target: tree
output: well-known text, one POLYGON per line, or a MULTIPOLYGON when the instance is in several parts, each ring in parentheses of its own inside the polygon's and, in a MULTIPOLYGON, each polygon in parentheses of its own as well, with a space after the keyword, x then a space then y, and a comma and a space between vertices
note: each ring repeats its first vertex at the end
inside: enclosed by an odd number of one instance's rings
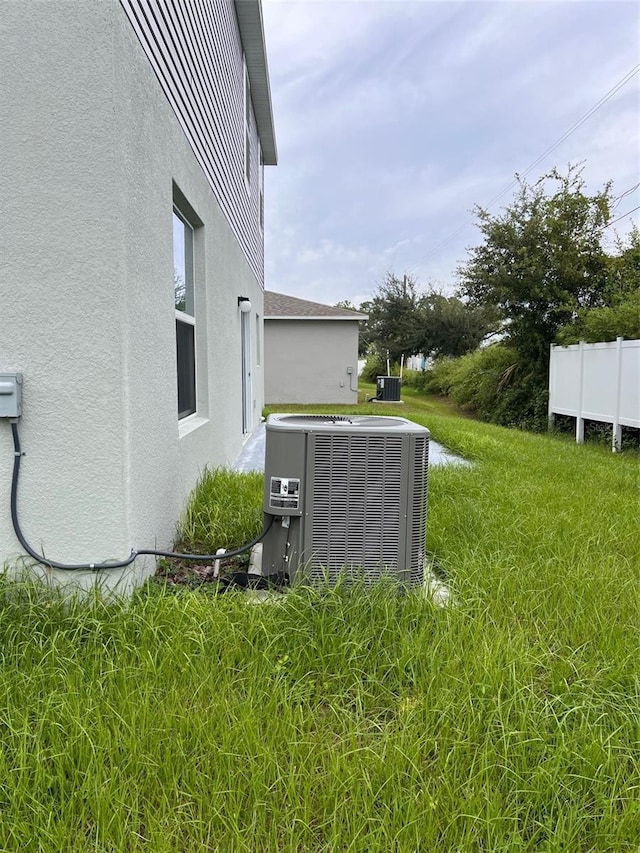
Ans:
POLYGON ((626 243, 618 237, 615 247, 615 253, 607 258, 606 279, 604 291, 605 305, 613 307, 620 303, 632 299, 637 300, 640 294, 640 230, 634 225, 629 233, 626 243))
POLYGON ((581 340, 592 342, 615 340, 619 335, 628 339, 640 339, 640 231, 635 225, 625 241, 618 238, 615 245, 615 253, 606 257, 602 303, 596 307, 580 308, 572 321, 560 329, 556 337, 557 344, 565 345, 577 343, 581 340))
POLYGON ((455 296, 447 296, 434 290, 420 299, 418 308, 421 327, 417 343, 419 350, 426 354, 450 356, 456 357, 476 349, 485 338, 497 329, 497 314, 495 309, 484 305, 472 306, 455 296))
POLYGON ((532 186, 518 178, 519 187, 513 202, 501 214, 493 215, 480 207, 475 208, 484 243, 469 250, 470 258, 457 269, 461 292, 474 306, 495 306, 501 313, 507 338, 517 352, 521 362, 538 375, 541 382, 546 382, 549 348, 560 328, 575 320, 580 309, 602 306, 605 288, 607 260, 601 245, 602 230, 608 221, 611 198, 611 183, 593 196, 586 195, 581 167, 570 166, 566 176, 554 170, 532 186), (549 184, 556 186, 553 192, 546 191, 549 184))
POLYGON ((389 271, 383 283, 379 284, 373 299, 369 305, 369 331, 371 343, 375 346, 381 356, 386 357, 387 350, 391 361, 398 362, 403 354, 409 355, 419 353, 421 328, 415 280, 409 274, 399 278, 389 271))
POLYGON ((174 268, 174 295, 175 307, 177 310, 184 311, 186 304, 186 284, 183 276, 174 268))
POLYGON ((619 336, 629 339, 640 339, 640 308, 637 296, 619 302, 614 306, 608 306, 586 310, 580 313, 576 321, 562 328, 557 335, 557 342, 562 345, 569 345, 584 341, 590 343, 615 340, 619 336))

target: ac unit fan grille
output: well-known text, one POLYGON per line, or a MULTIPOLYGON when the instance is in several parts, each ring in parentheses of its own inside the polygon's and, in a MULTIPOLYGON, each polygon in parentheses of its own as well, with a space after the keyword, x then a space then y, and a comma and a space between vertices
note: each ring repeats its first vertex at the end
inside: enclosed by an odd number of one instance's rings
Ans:
POLYGON ((312 523, 310 573, 312 579, 334 583, 341 574, 362 574, 366 582, 374 582, 386 573, 393 574, 398 567, 402 544, 400 540, 400 511, 403 487, 401 480, 403 440, 400 436, 318 434, 315 439, 314 482, 312 497, 312 523))

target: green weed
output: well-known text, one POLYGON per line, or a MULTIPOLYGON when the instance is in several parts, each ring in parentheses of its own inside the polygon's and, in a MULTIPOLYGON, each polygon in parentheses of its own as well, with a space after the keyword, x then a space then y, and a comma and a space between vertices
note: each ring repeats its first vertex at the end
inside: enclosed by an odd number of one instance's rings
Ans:
MULTIPOLYGON (((236 853, 475 851, 637 852, 640 839, 640 564, 638 455, 573 444, 569 439, 512 431, 454 416, 446 403, 403 392, 405 406, 363 405, 357 411, 405 415, 428 426, 436 440, 473 461, 473 467, 434 467, 430 473, 428 545, 453 587, 456 605, 439 609, 415 592, 400 597, 383 584, 375 588, 293 589, 272 603, 257 606, 237 592, 214 598, 186 589, 170 597, 159 587, 147 586, 127 602, 63 601, 35 587, 3 583, 0 593, 0 851, 98 851, 218 851, 236 853)), ((215 472, 205 478, 210 494, 194 497, 181 528, 181 546, 211 548, 229 530, 229 547, 254 536, 261 526, 261 477, 215 472)))

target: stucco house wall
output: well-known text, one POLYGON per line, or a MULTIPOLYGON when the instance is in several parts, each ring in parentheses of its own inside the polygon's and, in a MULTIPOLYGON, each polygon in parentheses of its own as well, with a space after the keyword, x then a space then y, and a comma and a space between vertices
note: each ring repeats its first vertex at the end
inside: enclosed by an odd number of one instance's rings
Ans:
MULTIPOLYGON (((251 403, 247 432, 259 419, 263 403, 260 344, 254 330, 263 311, 262 236, 258 218, 258 131, 252 111, 253 184, 245 187, 242 155, 236 152, 222 170, 241 169, 235 181, 250 201, 240 213, 241 227, 231 221, 167 97, 124 8, 117 0, 59 0, 55 3, 4 4, 0 77, 3 81, 1 113, 3 130, 0 184, 3 210, 0 251, 3 261, 1 286, 0 371, 20 371, 24 374, 23 413, 19 426, 23 450, 18 512, 26 539, 49 558, 74 564, 126 558, 131 549, 170 547, 184 501, 204 466, 228 464, 235 458, 243 443, 240 316, 238 295, 251 300, 251 403), (188 418, 178 420, 172 229, 173 204, 178 200, 194 219, 194 252, 197 412, 188 418)), ((11 526, 8 500, 13 456, 9 423, 0 419, 0 565, 19 566, 21 549, 11 526)), ((128 586, 153 570, 155 561, 138 559, 131 569, 97 574, 74 573, 73 582, 128 586)), ((236 60, 242 49, 232 0, 224 0, 227 31, 236 60)), ((237 129, 223 144, 243 151, 244 131, 242 116, 228 125, 237 129)), ((226 69, 241 93, 245 73, 237 62, 226 69)), ((60 579, 70 576, 48 570, 43 571, 60 579)))
POLYGON ((267 404, 305 403, 332 404, 356 404, 358 397, 358 346, 359 322, 365 315, 267 291, 265 299, 264 344, 265 383, 265 400, 267 404))

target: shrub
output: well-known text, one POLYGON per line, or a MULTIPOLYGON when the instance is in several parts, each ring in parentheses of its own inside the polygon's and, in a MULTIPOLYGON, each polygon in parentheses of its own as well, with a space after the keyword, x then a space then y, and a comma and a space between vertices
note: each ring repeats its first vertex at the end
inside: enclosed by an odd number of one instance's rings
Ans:
POLYGON ((617 305, 597 308, 582 311, 576 321, 560 330, 557 336, 558 343, 562 345, 568 345, 577 343, 581 340, 591 343, 614 340, 620 335, 629 340, 640 338, 640 310, 637 292, 617 305))
POLYGON ((541 384, 537 373, 520 360, 515 349, 503 344, 496 344, 458 358, 439 358, 425 380, 425 390, 446 395, 464 410, 475 414, 483 420, 507 426, 516 426, 539 430, 547 427, 547 387, 541 384))
POLYGON ((414 388, 420 391, 424 389, 425 379, 428 374, 424 371, 405 369, 402 375, 402 385, 405 386, 414 388))
MULTIPOLYGON (((376 384, 377 376, 382 375, 387 375, 387 365, 386 360, 379 353, 376 352, 369 354, 361 374, 362 381, 376 384)), ((390 375, 399 375, 399 367, 392 363, 390 375)))
POLYGON ((460 359, 444 356, 436 360, 430 370, 425 371, 424 382, 424 390, 433 393, 448 395, 453 381, 453 376, 455 372, 455 365, 460 359))

